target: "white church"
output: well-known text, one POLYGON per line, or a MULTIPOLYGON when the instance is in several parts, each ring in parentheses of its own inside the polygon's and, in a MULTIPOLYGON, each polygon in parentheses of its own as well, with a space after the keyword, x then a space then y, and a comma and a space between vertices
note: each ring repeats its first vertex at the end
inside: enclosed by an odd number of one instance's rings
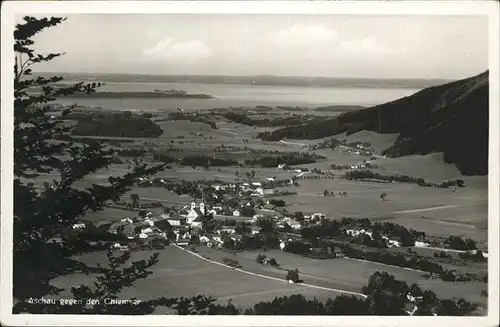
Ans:
POLYGON ((187 220, 187 224, 191 225, 196 219, 200 217, 205 215, 205 210, 206 210, 204 202, 199 203, 201 204, 197 207, 195 202, 192 202, 191 205, 190 209, 187 214, 186 216, 187 220))

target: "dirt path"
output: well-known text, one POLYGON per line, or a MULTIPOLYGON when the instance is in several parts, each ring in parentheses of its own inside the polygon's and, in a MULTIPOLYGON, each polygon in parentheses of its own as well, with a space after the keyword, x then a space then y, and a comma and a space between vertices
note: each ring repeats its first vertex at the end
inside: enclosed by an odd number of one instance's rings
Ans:
POLYGON ((437 210, 453 208, 460 207, 460 205, 447 205, 443 206, 440 206, 432 207, 417 209, 411 209, 407 210, 395 211, 392 213, 398 214, 405 213, 409 213, 424 212, 437 210))
MULTIPOLYGON (((237 271, 250 275, 257 277, 264 278, 277 281, 281 283, 289 283, 285 280, 251 272, 241 269, 232 267, 219 262, 207 259, 202 256, 198 254, 183 248, 177 245, 173 244, 176 247, 191 254, 205 261, 237 271)), ((329 288, 309 284, 301 283, 299 284, 294 284, 300 287, 306 287, 318 289, 335 292, 353 295, 360 296, 364 298, 368 298, 365 294, 354 292, 337 289, 329 288)))

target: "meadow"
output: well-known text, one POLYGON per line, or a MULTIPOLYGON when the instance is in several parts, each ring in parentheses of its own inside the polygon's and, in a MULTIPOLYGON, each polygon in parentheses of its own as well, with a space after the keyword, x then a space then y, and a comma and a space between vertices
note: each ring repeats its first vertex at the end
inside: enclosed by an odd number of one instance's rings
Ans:
MULTIPOLYGON (((306 287, 296 284, 289 284, 284 280, 276 280, 263 278, 250 275, 207 262, 173 246, 170 246, 163 250, 159 250, 159 263, 151 269, 154 273, 146 279, 137 281, 132 288, 125 288, 120 295, 120 299, 135 298, 141 300, 145 300, 163 296, 170 297, 189 297, 199 295, 205 295, 214 297, 222 304, 227 304, 229 300, 238 307, 247 308, 260 301, 271 300, 276 296, 282 296, 300 293, 311 299, 315 297, 324 300, 337 294, 328 291, 306 287)), ((89 283, 95 275, 73 274, 56 278, 51 285, 63 288, 89 283)), ((89 264, 94 265, 98 262, 102 263, 106 261, 104 253, 96 253, 77 257, 77 258, 89 264)), ((146 258, 151 255, 152 251, 133 252, 132 260, 136 260, 146 258)), ((69 291, 61 292, 60 297, 70 297, 69 291)), ((166 312, 160 307, 156 313, 160 314, 166 312)))
POLYGON ((421 272, 403 268, 389 266, 377 263, 345 258, 327 259, 322 260, 308 258, 278 250, 258 251, 247 251, 239 252, 234 255, 229 254, 225 251, 202 247, 198 247, 197 252, 215 261, 222 262, 223 257, 228 257, 243 265, 242 269, 256 273, 285 279, 287 269, 298 269, 301 279, 307 284, 361 293, 362 287, 366 285, 370 275, 377 271, 385 271, 399 279, 405 281, 409 284, 416 283, 423 288, 431 289, 439 298, 458 298, 462 297, 470 301, 481 303, 486 300, 480 296, 481 290, 488 288, 486 284, 477 282, 457 283, 446 282, 439 280, 427 280, 421 272), (258 253, 264 254, 269 258, 275 258, 283 271, 270 266, 258 264, 255 260, 258 253))

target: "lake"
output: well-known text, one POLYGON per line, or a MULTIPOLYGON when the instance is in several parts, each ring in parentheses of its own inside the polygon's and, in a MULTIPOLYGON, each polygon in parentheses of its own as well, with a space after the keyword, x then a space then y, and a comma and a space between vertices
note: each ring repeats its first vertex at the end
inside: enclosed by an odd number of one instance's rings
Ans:
POLYGON ((180 89, 190 93, 201 93, 213 95, 216 99, 167 99, 153 98, 143 99, 139 98, 109 99, 79 99, 59 100, 58 103, 69 104, 74 103, 90 107, 97 107, 135 111, 142 111, 173 110, 180 108, 188 110, 235 107, 254 107, 258 105, 273 106, 297 106, 311 108, 332 105, 354 105, 369 106, 387 102, 413 94, 420 90, 412 88, 366 87, 331 87, 277 86, 226 84, 169 83, 127 82, 108 82, 98 90, 113 92, 152 92, 156 89, 166 90, 171 89, 180 89))

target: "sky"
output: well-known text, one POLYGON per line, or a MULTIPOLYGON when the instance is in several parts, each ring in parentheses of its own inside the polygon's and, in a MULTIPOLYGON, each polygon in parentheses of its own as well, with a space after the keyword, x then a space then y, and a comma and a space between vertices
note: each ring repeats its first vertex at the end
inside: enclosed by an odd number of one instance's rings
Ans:
POLYGON ((41 52, 66 52, 66 55, 42 66, 34 67, 34 71, 57 72, 161 74, 172 75, 262 75, 379 78, 435 78, 458 79, 478 74, 488 68, 488 22, 486 16, 404 16, 342 15, 283 15, 157 14, 124 15, 120 14, 67 15, 67 20, 59 26, 45 30, 35 37, 35 49, 41 52))

